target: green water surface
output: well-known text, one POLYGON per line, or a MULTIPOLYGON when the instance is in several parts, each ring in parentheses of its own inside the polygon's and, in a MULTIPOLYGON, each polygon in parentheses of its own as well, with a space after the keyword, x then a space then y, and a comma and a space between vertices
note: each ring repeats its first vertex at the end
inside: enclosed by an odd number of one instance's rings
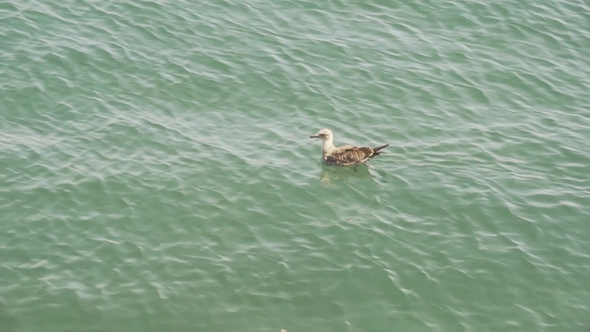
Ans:
POLYGON ((585 1, 329 1, 169 1, 7 0, 0 8, 0 332, 133 331, 279 332, 372 331, 590 331, 590 8, 585 1), (320 165, 320 142, 307 138, 322 128, 331 128, 338 144, 392 145, 359 171, 320 165))

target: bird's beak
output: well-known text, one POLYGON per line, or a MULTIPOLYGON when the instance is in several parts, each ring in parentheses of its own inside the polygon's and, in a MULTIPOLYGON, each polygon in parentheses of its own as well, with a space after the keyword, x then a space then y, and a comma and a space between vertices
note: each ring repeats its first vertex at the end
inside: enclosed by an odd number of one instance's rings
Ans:
POLYGON ((319 138, 319 135, 311 135, 313 136, 309 136, 309 138, 319 138))

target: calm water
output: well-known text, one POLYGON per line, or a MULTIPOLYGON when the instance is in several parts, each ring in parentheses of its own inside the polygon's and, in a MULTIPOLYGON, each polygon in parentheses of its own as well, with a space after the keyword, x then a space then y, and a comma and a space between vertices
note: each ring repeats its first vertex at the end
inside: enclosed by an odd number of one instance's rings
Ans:
POLYGON ((55 1, 4 1, 0 7, 0 332, 40 331, 208 331, 305 332, 316 331, 590 331, 590 7, 585 1, 496 1, 489 5, 471 1, 205 1, 55 1), (326 168, 319 163, 320 144, 307 136, 326 126, 335 132, 337 144, 392 145, 368 167, 357 170, 326 168))

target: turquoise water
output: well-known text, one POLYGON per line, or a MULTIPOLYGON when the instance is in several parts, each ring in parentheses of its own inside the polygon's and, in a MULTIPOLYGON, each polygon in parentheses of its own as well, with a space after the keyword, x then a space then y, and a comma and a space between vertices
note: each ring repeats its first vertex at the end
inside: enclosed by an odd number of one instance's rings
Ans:
POLYGON ((490 5, 471 1, 247 1, 9 1, 0 4, 0 37, 0 331, 276 331, 590 331, 590 8, 584 1, 497 1, 490 5), (355 170, 321 166, 319 142, 307 137, 322 128, 333 129, 337 144, 392 145, 366 167, 355 170))

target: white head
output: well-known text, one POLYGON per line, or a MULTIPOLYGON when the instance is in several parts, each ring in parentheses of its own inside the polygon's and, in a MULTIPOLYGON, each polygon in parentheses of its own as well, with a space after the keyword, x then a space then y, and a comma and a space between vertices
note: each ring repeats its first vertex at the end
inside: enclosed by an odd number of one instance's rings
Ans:
POLYGON ((309 137, 312 138, 319 138, 323 141, 333 141, 333 132, 328 129, 322 129, 316 134, 309 137))
POLYGON ((322 150, 324 153, 332 151, 335 148, 333 144, 333 139, 334 137, 332 132, 328 129, 322 129, 316 134, 309 137, 312 138, 320 138, 322 141, 322 150))

